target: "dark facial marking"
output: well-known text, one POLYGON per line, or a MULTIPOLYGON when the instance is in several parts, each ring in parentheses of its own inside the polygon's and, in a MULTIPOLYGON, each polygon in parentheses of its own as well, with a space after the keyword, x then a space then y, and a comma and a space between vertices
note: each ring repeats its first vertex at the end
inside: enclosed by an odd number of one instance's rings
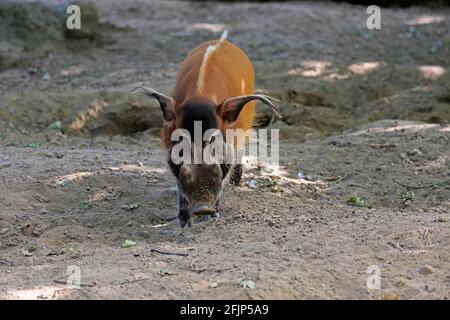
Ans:
POLYGON ((194 121, 202 121, 202 138, 205 131, 209 129, 217 128, 216 111, 216 106, 212 103, 201 101, 194 101, 190 102, 183 106, 182 111, 182 122, 181 127, 189 131, 192 139, 194 138, 194 121))
MULTIPOLYGON (((181 117, 182 119, 181 128, 186 130, 190 133, 192 141, 194 141, 194 121, 201 121, 202 125, 202 138, 205 131, 209 129, 217 128, 216 111, 216 106, 211 103, 203 101, 195 101, 185 104, 182 108, 182 112, 181 117)), ((178 178, 181 165, 177 165, 173 163, 169 157, 168 161, 170 168, 175 176, 178 178)))

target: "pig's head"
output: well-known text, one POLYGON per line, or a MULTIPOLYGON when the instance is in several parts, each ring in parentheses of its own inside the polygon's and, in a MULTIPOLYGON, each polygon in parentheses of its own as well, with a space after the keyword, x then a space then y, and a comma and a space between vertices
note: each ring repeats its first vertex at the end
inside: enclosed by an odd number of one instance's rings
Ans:
POLYGON ((226 152, 234 142, 227 145, 225 130, 234 128, 236 121, 245 105, 252 100, 259 100, 271 106, 275 113, 280 114, 268 97, 263 95, 255 95, 231 97, 218 104, 204 100, 196 100, 185 102, 179 105, 173 98, 164 95, 148 87, 138 87, 134 91, 142 90, 148 95, 154 98, 159 102, 163 115, 164 124, 163 129, 163 139, 168 152, 167 162, 170 169, 177 181, 179 202, 179 218, 182 228, 187 224, 191 226, 191 217, 205 215, 218 216, 218 206, 223 186, 233 169, 233 164, 226 157, 226 152))

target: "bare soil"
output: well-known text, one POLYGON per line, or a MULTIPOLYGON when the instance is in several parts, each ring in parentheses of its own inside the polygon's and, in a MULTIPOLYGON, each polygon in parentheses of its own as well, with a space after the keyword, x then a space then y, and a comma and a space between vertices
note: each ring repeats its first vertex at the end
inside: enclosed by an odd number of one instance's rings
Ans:
MULTIPOLYGON (((133 299, 237 299, 448 299, 450 295, 450 124, 450 9, 413 7, 405 9, 382 8, 382 30, 369 31, 365 26, 367 15, 363 6, 319 2, 256 3, 193 3, 185 1, 98 1, 101 36, 94 40, 68 41, 63 49, 26 51, 27 58, 0 72, 0 299, 133 299), (258 89, 279 98, 284 119, 271 125, 281 130, 280 168, 259 166, 246 168, 242 186, 226 188, 222 217, 196 223, 191 229, 181 229, 176 218, 176 183, 167 169, 159 135, 161 120, 157 104, 143 97, 130 95, 131 88, 144 83, 169 94, 179 65, 189 50, 203 41, 218 37, 224 28, 229 30, 229 39, 243 48, 255 65, 258 89), (81 289, 66 288, 67 266, 78 266, 81 271, 81 289), (368 267, 379 267, 382 286, 378 289, 367 288, 368 267), (272 186, 252 188, 249 181, 262 178, 270 179, 272 186), (62 130, 48 129, 48 125, 61 120, 62 130), (124 249, 124 240, 131 240, 137 244, 124 249), (180 254, 165 255, 151 249, 180 254)), ((268 123, 268 112, 261 106, 261 126, 268 123)))

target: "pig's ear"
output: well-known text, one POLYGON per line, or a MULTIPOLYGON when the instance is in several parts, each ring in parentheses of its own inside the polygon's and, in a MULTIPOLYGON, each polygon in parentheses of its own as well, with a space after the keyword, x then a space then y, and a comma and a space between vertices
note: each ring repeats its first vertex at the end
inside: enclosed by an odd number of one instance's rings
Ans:
POLYGON ((222 118, 226 122, 231 123, 237 120, 238 117, 244 106, 249 102, 253 100, 258 100, 271 107, 273 112, 277 117, 281 119, 281 115, 278 108, 271 100, 278 100, 269 96, 260 94, 254 94, 256 95, 238 96, 225 99, 218 107, 217 112, 218 116, 222 118))
POLYGON ((133 94, 139 91, 143 91, 145 93, 149 96, 155 98, 159 102, 163 115, 164 120, 169 123, 174 121, 176 117, 175 106, 175 102, 173 98, 164 95, 151 88, 143 86, 139 87, 134 88, 132 92, 133 94))

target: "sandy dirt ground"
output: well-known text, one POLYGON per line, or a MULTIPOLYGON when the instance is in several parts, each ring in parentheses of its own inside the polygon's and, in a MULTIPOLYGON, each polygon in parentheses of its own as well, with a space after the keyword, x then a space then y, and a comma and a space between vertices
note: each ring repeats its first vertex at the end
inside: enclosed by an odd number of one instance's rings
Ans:
MULTIPOLYGON (((434 8, 382 9, 382 30, 370 31, 365 26, 367 15, 364 6, 313 2, 208 4, 172 1, 98 1, 101 19, 99 39, 67 42, 64 47, 53 51, 25 50, 24 59, 0 72, 0 298, 5 299, 180 299, 313 299, 448 299, 450 295, 450 62, 450 9, 434 8), (143 96, 130 96, 131 87, 145 83, 169 94, 180 62, 190 49, 205 40, 217 38, 226 27, 230 40, 242 47, 255 64, 258 91, 278 97, 284 118, 271 126, 280 129, 280 167, 260 165, 246 169, 242 186, 226 188, 221 218, 196 223, 191 229, 181 229, 177 220, 175 181, 165 165, 165 154, 158 135, 161 119, 157 105, 143 96), (81 288, 68 288, 64 283, 71 265, 81 270, 81 288), (368 288, 369 270, 379 270, 380 288, 368 288), (63 130, 48 127, 59 120, 63 130), (136 245, 124 248, 126 239, 136 245), (178 255, 160 254, 157 250, 178 255)), ((261 125, 268 124, 267 110, 261 106, 261 125)))

